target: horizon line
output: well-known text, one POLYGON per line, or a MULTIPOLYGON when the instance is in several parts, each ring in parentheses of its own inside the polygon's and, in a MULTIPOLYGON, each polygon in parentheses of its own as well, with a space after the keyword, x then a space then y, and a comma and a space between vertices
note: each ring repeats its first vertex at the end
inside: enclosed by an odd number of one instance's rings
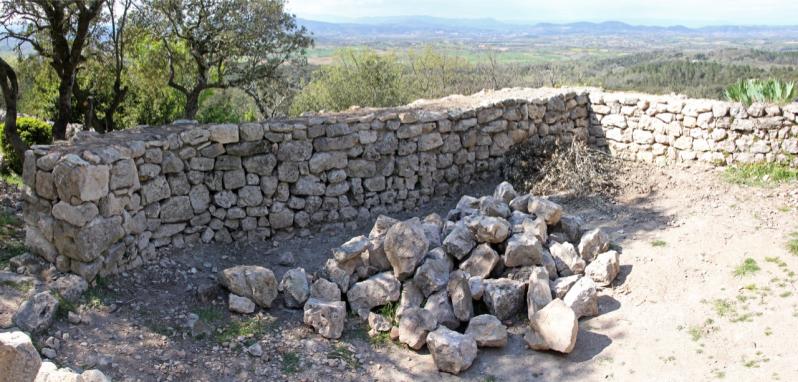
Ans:
POLYGON ((453 21, 491 21, 496 22, 510 26, 533 26, 542 24, 563 25, 582 23, 597 24, 618 23, 636 27, 680 28, 699 29, 717 27, 742 27, 751 28, 755 27, 778 28, 783 28, 798 27, 798 23, 794 24, 752 24, 702 23, 698 22, 692 23, 681 23, 664 20, 660 23, 650 23, 654 20, 644 21, 625 21, 621 19, 605 19, 600 21, 596 20, 581 19, 577 20, 563 20, 547 21, 523 19, 506 19, 491 17, 443 17, 431 15, 413 14, 378 16, 348 17, 343 17, 326 15, 303 16, 294 14, 298 19, 335 24, 364 24, 360 21, 371 19, 426 18, 453 21))

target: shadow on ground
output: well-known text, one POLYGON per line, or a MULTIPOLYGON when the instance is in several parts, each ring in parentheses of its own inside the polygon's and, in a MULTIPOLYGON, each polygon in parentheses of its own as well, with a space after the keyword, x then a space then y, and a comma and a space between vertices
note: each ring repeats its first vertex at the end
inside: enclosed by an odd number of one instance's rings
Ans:
MULTIPOLYGON (((163 255, 160 266, 146 266, 109 280, 118 292, 106 304, 140 299, 145 308, 134 308, 126 304, 118 304, 113 314, 97 318, 97 322, 78 330, 83 331, 95 330, 95 334, 78 334, 90 341, 125 341, 126 351, 115 362, 118 366, 107 374, 115 378, 141 373, 140 365, 160 365, 175 354, 181 355, 182 364, 218 363, 223 371, 187 370, 177 380, 238 380, 238 362, 243 362, 242 368, 251 370, 256 368, 249 358, 228 363, 216 349, 219 344, 211 340, 187 338, 177 326, 185 321, 185 312, 196 312, 210 305, 198 300, 193 288, 213 280, 215 273, 227 267, 242 264, 261 265, 272 269, 279 280, 289 268, 304 267, 310 274, 319 272, 323 264, 331 255, 331 250, 356 235, 369 234, 373 220, 332 230, 315 231, 310 237, 296 237, 260 242, 237 242, 230 244, 210 244, 182 250, 173 250, 163 255), (291 264, 279 261, 285 252, 291 252, 295 260, 291 264), (154 346, 161 351, 142 350, 165 338, 167 342, 154 346)), ((500 381, 530 381, 577 380, 582 376, 590 374, 603 351, 625 333, 615 328, 611 337, 606 334, 612 327, 592 327, 590 319, 582 319, 575 350, 569 355, 528 350, 522 338, 525 323, 519 320, 510 329, 512 334, 507 347, 500 349, 481 349, 473 366, 458 377, 437 373, 428 352, 416 353, 390 344, 378 346, 369 340, 362 325, 348 324, 343 340, 372 355, 382 370, 392 370, 381 375, 390 380, 420 381, 483 380, 491 376, 500 381)), ((671 218, 650 207, 654 192, 625 201, 596 197, 562 200, 567 214, 583 216, 587 228, 604 227, 621 249, 625 239, 639 233, 654 231, 666 227, 671 218)), ((302 330, 302 311, 283 308, 279 298, 274 307, 264 312, 283 324, 280 330, 302 330)), ((434 212, 444 216, 460 200, 459 196, 437 199, 415 210, 391 215, 398 218, 421 216, 434 212)), ((622 310, 621 304, 612 297, 603 295, 599 302, 601 315, 622 310)), ((498 180, 484 182, 468 188, 472 196, 490 195, 498 180)), ((216 293, 217 308, 221 308, 221 321, 230 320, 230 313, 217 303, 224 302, 224 292, 219 289, 216 293)), ((633 268, 624 264, 614 286, 622 286, 633 268)), ((85 364, 88 356, 77 351, 72 359, 61 359, 67 364, 85 364)), ((324 341, 311 334, 315 341, 324 341)))

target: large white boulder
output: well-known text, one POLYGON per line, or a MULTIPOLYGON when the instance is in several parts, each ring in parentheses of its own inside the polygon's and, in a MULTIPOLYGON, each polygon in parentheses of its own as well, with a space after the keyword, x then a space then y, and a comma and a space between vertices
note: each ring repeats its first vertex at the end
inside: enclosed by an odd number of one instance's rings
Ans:
POLYGON ((579 254, 586 262, 590 262, 594 257, 600 253, 606 252, 609 248, 610 243, 608 234, 602 228, 597 228, 583 234, 578 245, 579 254))
POLYGON ((570 353, 573 349, 575 345, 578 331, 578 323, 576 315, 571 308, 566 305, 561 299, 555 299, 545 307, 539 311, 535 313, 530 321, 531 328, 533 332, 527 342, 530 343, 530 347, 543 350, 538 341, 532 340, 536 337, 545 344, 545 348, 557 351, 563 353, 570 353), (538 342, 535 347, 531 344, 538 342))
POLYGON ((220 272, 218 279, 221 284, 233 293, 239 296, 247 297, 253 301, 259 306, 269 308, 278 294, 278 288, 277 281, 272 271, 264 267, 247 265, 241 265, 226 269, 220 272))
POLYGON ((598 315, 598 297, 595 283, 588 277, 582 277, 573 285, 565 296, 563 300, 575 313, 578 319, 585 316, 593 316, 598 315))
POLYGON ((598 286, 606 286, 610 285, 620 272, 619 253, 611 250, 600 254, 586 267, 585 272, 586 276, 591 278, 598 286))
POLYGON ((506 326, 502 324, 500 320, 494 316, 487 314, 472 317, 464 334, 474 337, 477 343, 478 347, 504 347, 507 343, 508 339, 508 335, 506 326))
POLYGON ((464 335, 442 326, 436 330, 428 334, 426 341, 429 350, 438 369, 447 373, 457 374, 469 368, 477 356, 477 344, 475 339, 469 335, 464 335))
POLYGON ((391 272, 384 272, 373 276, 366 280, 354 284, 347 293, 347 298, 352 310, 357 313, 362 317, 367 317, 368 311, 373 308, 387 304, 399 300, 401 292, 401 284, 391 272))
POLYGON ((0 333, 0 379, 7 381, 30 382, 34 380, 42 363, 41 359, 29 336, 21 331, 12 331, 10 332, 0 333))
POLYGON ((400 222, 395 224, 389 228, 386 234, 384 242, 384 250, 388 260, 392 266, 395 277, 402 281, 413 274, 416 268, 428 251, 429 241, 425 234, 425 232, 418 219, 411 219, 411 220, 400 222))
POLYGON ((399 341, 406 344, 411 348, 417 350, 424 346, 428 333, 437 327, 437 321, 434 314, 426 309, 416 308, 410 308, 404 311, 399 321, 399 341))
POLYGON ((310 297, 305 304, 303 317, 304 323, 311 326, 321 335, 327 338, 334 339, 340 338, 342 334, 346 317, 346 304, 342 301, 321 301, 310 297))

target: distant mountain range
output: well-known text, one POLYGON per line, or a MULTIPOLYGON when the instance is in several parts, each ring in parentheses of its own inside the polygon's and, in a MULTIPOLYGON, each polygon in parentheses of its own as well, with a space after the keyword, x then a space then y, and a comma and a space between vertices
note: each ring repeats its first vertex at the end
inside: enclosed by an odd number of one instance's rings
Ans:
POLYGON ((394 17, 383 17, 361 18, 343 22, 325 22, 299 18, 298 23, 305 26, 319 38, 343 38, 368 37, 373 38, 396 37, 463 37, 493 35, 520 35, 533 36, 586 34, 597 35, 629 35, 642 34, 654 38, 656 34, 679 35, 712 35, 733 38, 754 38, 759 37, 798 38, 798 26, 737 26, 733 25, 690 28, 683 26, 651 26, 633 25, 622 22, 612 21, 596 23, 592 22, 556 23, 532 23, 504 22, 489 18, 477 19, 458 19, 423 16, 398 16, 394 17))

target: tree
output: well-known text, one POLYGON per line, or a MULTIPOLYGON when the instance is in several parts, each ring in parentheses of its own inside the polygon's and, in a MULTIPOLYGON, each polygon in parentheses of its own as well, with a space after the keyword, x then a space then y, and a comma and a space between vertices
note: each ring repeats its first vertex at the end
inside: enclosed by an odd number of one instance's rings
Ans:
POLYGON ((287 115, 294 98, 302 89, 301 85, 305 82, 305 77, 309 76, 307 62, 304 57, 288 65, 284 65, 276 71, 275 76, 271 78, 259 79, 242 85, 241 88, 254 102, 263 118, 272 118, 287 115))
POLYGON ((18 134, 16 126, 17 112, 17 102, 19 90, 16 74, 12 67, 0 56, 0 85, 6 110, 4 125, 4 133, 6 141, 10 142, 18 158, 23 158, 27 147, 18 134))
MULTIPOLYGON (((126 59, 127 45, 129 40, 126 27, 131 9, 135 4, 133 0, 107 0, 108 24, 107 31, 103 34, 105 38, 99 42, 100 48, 100 56, 104 59, 110 56, 111 68, 113 80, 110 99, 105 107, 103 120, 94 124, 95 129, 102 133, 114 130, 118 127, 114 117, 128 93, 129 89, 127 85, 123 84, 123 78, 126 68, 126 59)), ((90 103, 89 120, 93 120, 93 104, 90 103)), ((92 124, 88 121, 83 120, 85 124, 92 124)))
POLYGON ((305 28, 297 25, 294 16, 284 12, 284 2, 280 0, 148 0, 147 20, 159 31, 168 57, 170 73, 168 84, 185 96, 184 118, 194 119, 198 111, 201 92, 206 90, 239 87, 261 80, 276 78, 276 72, 281 65, 297 55, 304 54, 304 50, 313 43, 305 28), (175 69, 181 49, 186 49, 190 57, 192 75, 182 81, 175 69))
POLYGON ((408 80, 404 73, 405 67, 394 53, 380 54, 374 50, 346 48, 337 52, 337 64, 322 67, 313 74, 312 79, 296 97, 291 107, 291 114, 296 115, 308 111, 332 110, 337 111, 344 110, 353 106, 372 107, 387 107, 401 105, 412 101, 411 91, 408 87, 408 80))
POLYGON ((10 39, 18 42, 17 48, 27 45, 31 47, 39 54, 48 58, 59 79, 57 113, 53 127, 53 135, 55 139, 65 139, 67 125, 72 117, 72 100, 77 70, 84 59, 83 50, 93 37, 97 20, 100 16, 105 0, 3 0, 0 4, 0 22, 4 30, 0 35, 0 41, 10 39))

